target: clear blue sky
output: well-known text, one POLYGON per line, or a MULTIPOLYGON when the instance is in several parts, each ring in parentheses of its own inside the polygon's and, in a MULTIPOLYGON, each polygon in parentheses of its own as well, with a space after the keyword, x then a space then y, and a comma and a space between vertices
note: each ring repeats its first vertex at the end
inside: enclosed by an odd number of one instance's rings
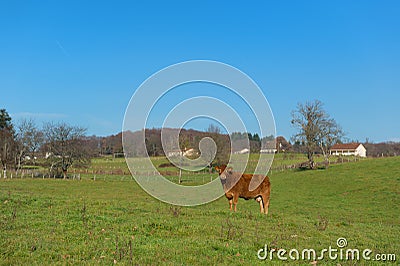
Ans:
POLYGON ((368 137, 371 141, 400 140, 400 1, 267 1, 235 3, 231 1, 47 1, 0 1, 0 108, 6 108, 15 120, 25 117, 33 117, 39 122, 60 120, 87 127, 89 134, 104 135, 115 134, 121 130, 125 109, 135 89, 150 75, 171 64, 194 59, 206 59, 220 61, 241 69, 259 84, 268 99, 274 114, 278 133, 288 138, 295 132, 290 123, 290 113, 300 101, 319 99, 325 103, 325 108, 347 132, 349 138, 363 141, 368 137))

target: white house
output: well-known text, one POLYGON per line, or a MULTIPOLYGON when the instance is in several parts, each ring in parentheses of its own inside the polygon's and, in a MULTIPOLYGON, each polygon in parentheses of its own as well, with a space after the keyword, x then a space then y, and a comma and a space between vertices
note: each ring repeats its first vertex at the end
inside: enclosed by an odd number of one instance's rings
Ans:
POLYGON ((334 144, 330 150, 330 154, 333 155, 351 155, 355 156, 366 157, 366 149, 362 144, 358 143, 349 143, 345 144, 334 144))
POLYGON ((170 157, 187 156, 191 156, 195 154, 199 154, 192 148, 188 149, 185 149, 185 151, 181 151, 180 149, 175 150, 171 150, 167 152, 167 156, 170 157))
POLYGON ((195 154, 195 152, 193 148, 189 148, 191 149, 188 149, 183 152, 183 156, 191 156, 195 154))
POLYGON ((167 154, 168 157, 176 157, 184 155, 182 154, 184 153, 180 150, 170 150, 172 151, 168 151, 167 154))
POLYGON ((261 153, 272 154, 277 152, 277 149, 273 148, 272 149, 270 148, 263 148, 265 149, 261 149, 260 152, 261 153))
POLYGON ((251 151, 247 148, 245 148, 239 151, 236 151, 235 154, 247 154, 251 151))

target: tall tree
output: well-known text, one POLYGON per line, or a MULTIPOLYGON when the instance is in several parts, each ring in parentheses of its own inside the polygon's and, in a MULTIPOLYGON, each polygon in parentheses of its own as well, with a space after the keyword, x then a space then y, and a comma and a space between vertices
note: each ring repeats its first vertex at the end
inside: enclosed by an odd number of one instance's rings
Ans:
POLYGON ((86 129, 79 127, 69 125, 65 123, 60 123, 56 124, 52 123, 48 123, 44 125, 43 133, 46 139, 46 146, 51 155, 48 159, 50 163, 50 171, 52 172, 58 169, 62 169, 63 179, 67 178, 67 169, 73 165, 83 165, 89 163, 90 159, 89 154, 84 144, 84 140, 86 129))
POLYGON ((29 156, 34 164, 35 162, 36 153, 39 149, 43 143, 44 139, 43 133, 37 126, 35 122, 31 119, 22 119, 16 126, 16 135, 17 151, 16 155, 17 163, 17 169, 20 169, 25 157, 29 156))
POLYGON ((331 148, 334 144, 342 142, 342 139, 345 135, 343 130, 342 129, 333 118, 329 118, 329 115, 328 118, 321 125, 320 133, 318 139, 318 145, 323 154, 325 160, 325 164, 327 168, 329 165, 330 150, 331 148))
POLYGON ((1 109, 0 112, 0 160, 3 170, 4 177, 6 177, 7 165, 8 165, 13 163, 13 158, 15 146, 15 138, 14 134, 15 134, 11 118, 8 113, 5 109, 1 109))
POLYGON ((11 120, 12 120, 7 111, 5 110, 7 109, 0 109, 0 129, 12 129, 13 127, 11 120))
POLYGON ((252 140, 260 142, 261 140, 258 134, 259 133, 255 133, 254 135, 253 133, 252 140))
POLYGON ((292 125, 300 131, 291 138, 296 142, 303 143, 306 149, 310 168, 314 169, 316 165, 314 161, 314 154, 316 150, 320 149, 324 155, 326 163, 329 163, 329 150, 332 145, 340 141, 344 134, 340 127, 333 118, 330 117, 328 113, 324 110, 322 101, 316 100, 313 102, 307 102, 304 104, 298 103, 296 110, 292 111, 292 125))
POLYGON ((213 124, 209 124, 209 125, 206 131, 209 133, 213 133, 220 134, 221 132, 221 128, 217 125, 213 124))

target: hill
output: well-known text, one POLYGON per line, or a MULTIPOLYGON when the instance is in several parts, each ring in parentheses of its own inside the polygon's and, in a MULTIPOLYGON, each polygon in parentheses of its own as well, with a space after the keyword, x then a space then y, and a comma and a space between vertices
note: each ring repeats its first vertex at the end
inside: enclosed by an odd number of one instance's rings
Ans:
MULTIPOLYGON (((249 146, 251 152, 259 152, 261 148, 261 143, 264 143, 264 146, 273 145, 275 148, 275 142, 273 141, 266 142, 267 138, 260 139, 257 134, 252 135, 248 133, 233 133, 234 137, 230 139, 229 135, 216 132, 207 132, 190 129, 163 128, 164 137, 167 146, 175 142, 172 137, 174 135, 178 135, 179 146, 182 150, 189 149, 194 149, 194 154, 198 154, 200 140, 206 137, 210 137, 215 141, 217 148, 216 160, 221 163, 227 163, 229 153, 239 151, 249 146), (247 144, 247 138, 249 135, 249 141, 247 144)), ((147 154, 151 156, 165 156, 165 148, 162 143, 161 138, 161 129, 157 128, 144 130, 145 145, 143 145, 143 131, 136 131, 134 132, 128 131, 107 137, 102 138, 100 148, 102 154, 126 153, 130 156, 144 156, 147 154), (125 141, 129 144, 128 146, 134 148, 123 151, 122 142, 122 137, 125 137, 125 141)))

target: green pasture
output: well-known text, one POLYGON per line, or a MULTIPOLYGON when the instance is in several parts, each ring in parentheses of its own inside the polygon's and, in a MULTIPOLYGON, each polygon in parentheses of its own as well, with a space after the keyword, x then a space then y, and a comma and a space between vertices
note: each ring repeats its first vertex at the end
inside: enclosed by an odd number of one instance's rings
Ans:
MULTIPOLYGON (((267 244, 269 248, 284 249, 313 249, 320 251, 331 246, 337 249, 336 240, 340 237, 347 238, 348 248, 371 249, 373 254, 396 254, 398 260, 389 264, 396 265, 400 258, 400 157, 393 158, 371 159, 334 165, 327 169, 313 170, 295 170, 273 171, 271 175, 272 190, 270 212, 267 216, 259 213, 258 203, 253 200, 239 200, 237 213, 230 213, 227 200, 223 197, 206 205, 191 207, 177 207, 160 202, 145 193, 129 175, 97 175, 94 181, 92 173, 82 174, 81 180, 68 180, 41 178, 9 178, 0 180, 0 265, 82 264, 171 265, 241 265, 268 264, 272 261, 259 261, 256 252, 267 244)), ((90 170, 126 167, 123 159, 94 159, 90 170)), ((316 265, 382 265, 376 261, 360 261, 330 260, 327 256, 316 265)), ((312 260, 288 261, 292 264, 311 265, 312 260)), ((275 254, 272 265, 289 263, 279 261, 275 254)), ((164 158, 156 158, 161 164, 164 158)), ((190 176, 182 176, 191 181, 190 176)))

